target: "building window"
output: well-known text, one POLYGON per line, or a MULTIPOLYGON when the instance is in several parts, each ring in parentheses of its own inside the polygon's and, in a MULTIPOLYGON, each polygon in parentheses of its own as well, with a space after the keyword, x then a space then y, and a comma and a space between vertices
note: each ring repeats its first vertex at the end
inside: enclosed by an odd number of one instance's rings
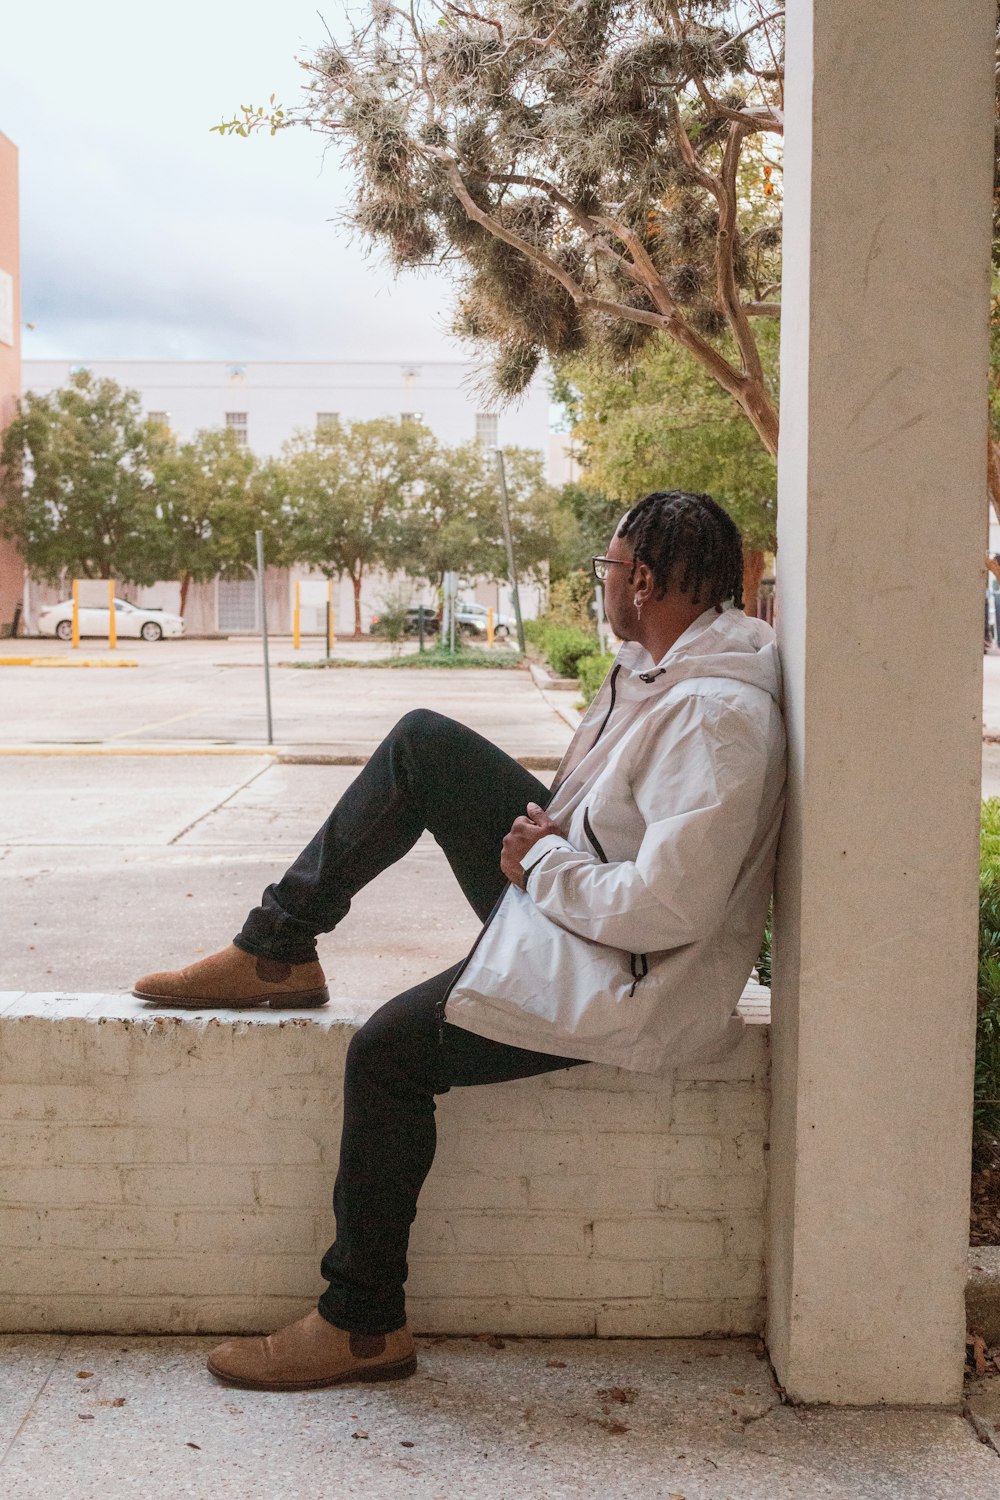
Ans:
POLYGON ((420 423, 423 419, 423 412, 400 412, 400 420, 402 424, 411 423, 420 423))
POLYGON ((220 632, 254 632, 258 629, 257 608, 257 581, 239 579, 231 580, 220 578, 217 582, 217 625, 220 632))
POLYGON ((496 447, 498 443, 498 418, 496 414, 488 413, 481 413, 476 415, 475 439, 478 445, 485 447, 496 447))
POLYGON ((234 434, 237 446, 241 448, 247 447, 248 441, 247 412, 225 412, 225 427, 234 434))
POLYGON ((339 413, 335 412, 316 412, 316 435, 321 436, 335 430, 339 423, 339 413))

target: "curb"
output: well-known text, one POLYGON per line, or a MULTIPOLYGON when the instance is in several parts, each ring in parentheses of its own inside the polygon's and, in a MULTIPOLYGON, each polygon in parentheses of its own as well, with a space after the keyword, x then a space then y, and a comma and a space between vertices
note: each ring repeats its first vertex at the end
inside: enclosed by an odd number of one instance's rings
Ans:
POLYGON ((30 657, 10 656, 12 657, 0 657, 0 667, 83 668, 134 668, 139 666, 138 660, 125 658, 113 659, 80 659, 52 656, 30 657))
MULTIPOLYGON (((278 764, 300 765, 363 766, 369 761, 371 751, 342 752, 270 745, 224 744, 145 743, 140 745, 92 743, 88 744, 52 744, 0 745, 0 757, 159 757, 252 756, 271 760, 278 764)), ((561 755, 522 754, 513 757, 523 768, 533 771, 555 771, 561 762, 561 755)))

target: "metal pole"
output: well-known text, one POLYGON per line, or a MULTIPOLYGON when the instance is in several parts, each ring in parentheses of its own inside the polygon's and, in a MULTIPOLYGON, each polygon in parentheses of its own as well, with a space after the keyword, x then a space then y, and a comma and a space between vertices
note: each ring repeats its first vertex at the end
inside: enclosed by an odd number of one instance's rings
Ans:
POLYGON ((332 599, 332 578, 328 578, 327 596, 325 614, 325 657, 329 663, 331 652, 331 621, 332 599))
POLYGON ((267 730, 267 744, 273 744, 273 732, 267 624, 264 588, 264 568, 263 531, 258 529, 255 533, 256 542, 258 611, 262 637, 266 700, 267 730))
POLYGON ((519 649, 523 656, 526 649, 516 574, 509 506, 509 501, 502 448, 497 447, 495 451, 500 485, 501 513, 507 557, 511 593, 516 623, 519 649))
POLYGON ((453 572, 450 575, 450 652, 454 655, 456 647, 456 622, 457 600, 457 573, 453 572))
POLYGON ((607 654, 606 628, 603 595, 603 586, 599 583, 595 585, 597 629, 601 654, 607 654))

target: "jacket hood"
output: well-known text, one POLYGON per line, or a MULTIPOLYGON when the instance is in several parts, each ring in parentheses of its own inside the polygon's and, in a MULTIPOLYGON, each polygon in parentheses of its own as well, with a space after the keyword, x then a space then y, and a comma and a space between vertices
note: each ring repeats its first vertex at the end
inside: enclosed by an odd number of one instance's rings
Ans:
POLYGON ((639 643, 627 642, 618 653, 618 663, 640 681, 664 690, 685 679, 715 677, 743 682, 765 691, 780 705, 782 688, 780 662, 774 630, 765 621, 750 617, 737 607, 730 607, 718 615, 712 607, 696 618, 657 664, 639 643))

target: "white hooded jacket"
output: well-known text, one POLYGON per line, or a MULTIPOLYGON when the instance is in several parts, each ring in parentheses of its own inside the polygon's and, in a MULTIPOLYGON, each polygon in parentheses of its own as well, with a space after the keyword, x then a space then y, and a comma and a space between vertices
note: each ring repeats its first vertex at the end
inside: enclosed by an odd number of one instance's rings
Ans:
POLYGON ((725 1053, 743 1031, 735 1009, 757 955, 766 919, 784 796, 785 748, 779 660, 773 629, 734 608, 702 613, 657 664, 638 643, 625 644, 565 753, 546 812, 567 834, 545 835, 523 857, 527 890, 507 887, 441 1007, 450 1024, 517 1047, 655 1073, 725 1053))

